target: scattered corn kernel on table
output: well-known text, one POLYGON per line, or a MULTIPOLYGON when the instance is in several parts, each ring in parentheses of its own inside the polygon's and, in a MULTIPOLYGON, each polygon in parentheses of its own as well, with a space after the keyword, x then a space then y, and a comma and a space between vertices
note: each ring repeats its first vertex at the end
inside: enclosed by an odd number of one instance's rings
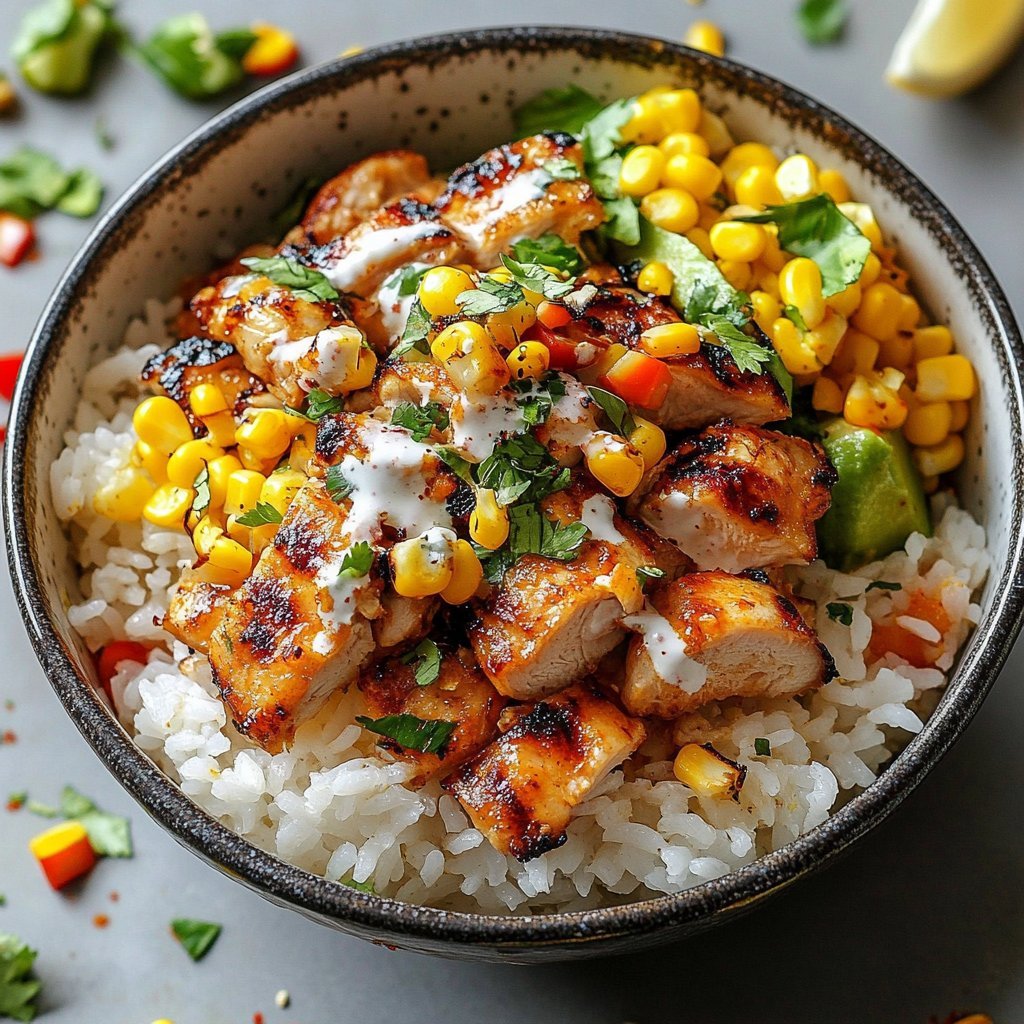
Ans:
MULTIPOLYGON (((47 1024, 170 1021, 181 1024, 252 1021, 315 1024, 401 1019, 460 1021, 666 1024, 670 1021, 920 1024, 957 1012, 984 1011, 1005 1024, 1024 1019, 1024 853, 1015 847, 1024 759, 1018 728, 1024 701, 1016 685, 1024 666, 1021 646, 969 733, 903 810, 835 867, 734 924, 691 942, 615 962, 517 969, 439 961, 387 950, 329 932, 263 901, 200 863, 151 823, 103 769, 57 703, 30 651, 6 580, 0 590, 0 634, 9 667, 0 686, 1 787, 52 802, 69 781, 107 809, 131 816, 136 844, 134 860, 104 860, 72 897, 52 893, 26 844, 48 824, 24 811, 4 815, 0 835, 0 932, 15 932, 41 951, 36 968, 45 985, 41 1006, 47 1024), (222 923, 225 929, 210 957, 194 965, 169 935, 169 921, 189 917, 222 923), (274 1002, 281 989, 291 996, 287 1009, 274 1002)), ((510 11, 474 1, 446 8, 404 0, 365 5, 224 0, 204 7, 217 28, 270 17, 296 32, 308 62, 404 36, 515 20, 620 27, 677 38, 700 16, 725 29, 730 55, 782 77, 844 112, 903 158, 952 208, 978 242, 1023 316, 1024 275, 1015 210, 1024 169, 1024 53, 979 93, 940 105, 891 91, 881 74, 912 0, 859 0, 843 43, 814 49, 799 36, 787 1, 709 0, 698 9, 677 0, 653 0, 633 11, 624 4, 522 0, 510 11)), ((60 102, 26 92, 21 119, 0 123, 0 148, 5 154, 24 141, 51 151, 68 167, 86 163, 104 179, 108 203, 154 159, 223 104, 192 104, 175 97, 132 63, 108 61, 89 97, 60 102)), ((90 225, 55 215, 39 222, 42 258, 0 274, 1 352, 22 347, 52 286, 90 225)), ((122 11, 131 27, 145 34, 172 11, 156 0, 136 0, 122 11)), ((0 7, 0 38, 4 52, 28 0, 9 0, 0 7)))

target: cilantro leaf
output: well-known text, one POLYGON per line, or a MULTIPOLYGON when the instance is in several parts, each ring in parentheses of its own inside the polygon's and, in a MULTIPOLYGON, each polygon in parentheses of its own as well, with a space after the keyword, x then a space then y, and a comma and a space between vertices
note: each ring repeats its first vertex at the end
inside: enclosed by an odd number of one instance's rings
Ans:
POLYGON ((304 415, 313 422, 319 421, 323 416, 342 412, 344 408, 344 398, 331 395, 321 389, 314 389, 309 392, 306 409, 304 415))
POLYGON ((376 895, 376 891, 371 883, 367 882, 358 882, 350 875, 345 878, 339 879, 340 883, 365 894, 376 895))
POLYGON ((110 857, 125 858, 134 855, 128 818, 102 811, 91 799, 78 792, 70 785, 64 787, 61 795, 60 812, 65 818, 78 821, 86 829, 90 844, 97 855, 110 857))
POLYGON ((211 502, 210 476, 208 465, 204 460, 203 467, 195 478, 193 485, 195 496, 190 510, 200 518, 207 510, 211 502))
POLYGON ((417 298, 412 304, 400 342, 393 350, 392 354, 400 358, 414 350, 424 355, 430 355, 430 348, 427 340, 433 325, 432 319, 423 306, 421 301, 417 298))
POLYGON ((285 205, 273 216, 272 225, 272 232, 275 240, 279 238, 300 221, 307 206, 319 188, 321 183, 320 179, 310 177, 303 180, 293 191, 285 205))
POLYGON ((738 220, 756 223, 775 223, 778 227, 779 246, 787 252, 812 259, 822 272, 822 292, 826 297, 838 293, 859 279, 872 244, 850 219, 846 217, 827 194, 820 195, 783 205, 769 206, 765 212, 736 218, 738 220))
POLYGON ((41 982, 34 978, 32 969, 38 953, 13 934, 0 933, 0 1017, 6 1016, 14 1020, 24 1022, 33 1020, 37 1012, 35 1001, 42 987, 41 982))
POLYGON ((357 716, 356 721, 366 729, 393 741, 401 747, 423 753, 443 755, 443 750, 458 723, 441 720, 425 720, 410 714, 392 714, 375 719, 364 716, 357 716))
POLYGON ((331 301, 340 298, 339 293, 321 272, 303 265, 295 259, 279 255, 271 257, 247 257, 240 260, 241 264, 246 265, 252 272, 268 277, 274 284, 291 289, 297 297, 310 302, 331 301))
POLYGON ((32 219, 45 210, 56 208, 75 216, 91 216, 98 208, 102 195, 102 186, 94 174, 82 168, 66 173, 53 158, 44 152, 28 147, 21 147, 0 164, 0 208, 26 219, 32 219))
POLYGON ((573 275, 582 270, 585 264, 582 256, 576 247, 566 242, 556 234, 548 233, 536 239, 522 239, 512 245, 514 258, 522 263, 536 263, 552 267, 557 270, 573 275))
POLYGON ((353 484, 344 476, 340 465, 333 465, 328 469, 325 480, 326 488, 330 496, 336 503, 349 496, 354 488, 353 484))
POLYGON ((791 304, 786 304, 783 309, 784 315, 790 320, 802 331, 807 331, 808 327, 798 307, 791 304))
POLYGON ((367 541, 359 541, 351 546, 346 552, 341 562, 338 577, 357 578, 366 576, 372 567, 374 559, 374 551, 367 541))
POLYGON ((256 507, 237 517, 235 521, 238 525, 251 528, 256 528, 266 525, 276 525, 282 523, 283 517, 276 507, 266 502, 257 501, 256 507))
POLYGON ((193 961, 199 962, 206 956, 222 931, 222 925, 194 919, 176 919, 171 922, 171 928, 173 933, 193 961))
POLYGON ((750 338, 725 317, 706 313, 700 320, 701 324, 713 333, 729 351, 741 372, 762 373, 762 366, 771 360, 771 351, 750 338))
POLYGON ((423 442, 435 427, 441 431, 449 426, 449 414, 436 402, 429 402, 422 406, 417 406, 407 402, 402 402, 392 410, 391 424, 407 428, 415 441, 423 442))
POLYGON ((417 662, 414 672, 416 684, 420 687, 426 686, 434 682, 440 674, 441 662, 441 653, 436 643, 429 639, 424 639, 414 648, 401 657, 401 662, 408 665, 417 662))
POLYGON ((620 130, 633 116, 634 98, 621 98, 612 102, 595 114, 583 125, 579 134, 583 147, 586 164, 595 163, 611 155, 622 143, 620 130))
POLYGON ((771 744, 767 738, 757 737, 754 741, 754 751, 756 756, 771 756, 771 744))
POLYGON ((565 87, 546 90, 518 108, 514 113, 516 132, 523 137, 546 131, 561 131, 578 136, 587 123, 603 110, 603 104, 589 92, 573 84, 565 87))
POLYGON ((902 591, 902 584, 896 582, 892 582, 880 580, 876 580, 871 582, 865 589, 865 593, 875 589, 889 591, 902 591))
POLYGON ((641 588, 649 581, 663 578, 665 574, 664 570, 652 565, 639 566, 636 570, 636 575, 641 588))
POLYGON ((544 445, 527 433, 502 439, 493 449, 491 454, 479 465, 477 474, 480 486, 494 490, 498 505, 509 506, 520 500, 535 501, 568 486, 570 479, 569 469, 560 466, 544 445))
POLYGON ((565 382, 556 373, 550 373, 536 381, 531 380, 515 381, 510 384, 512 390, 519 392, 520 396, 515 401, 521 412, 524 423, 528 428, 546 423, 552 410, 555 398, 563 397, 567 394, 565 382))
POLYGON ((616 395, 604 389, 591 385, 587 389, 591 397, 602 410, 612 425, 616 433, 628 438, 636 429, 636 423, 626 402, 616 395))
POLYGON ((575 180, 581 177, 580 167, 574 161, 563 157, 542 161, 541 168, 554 180, 575 180))
POLYGON ((523 289, 537 292, 550 300, 558 300, 574 290, 574 282, 561 280, 558 276, 539 264, 531 263, 524 264, 502 253, 501 261, 506 270, 512 275, 512 279, 523 289))
POLYGON ((638 207, 630 197, 622 197, 603 201, 606 217, 605 223, 600 228, 605 237, 628 246, 638 245, 642 239, 641 218, 638 207))
POLYGON ((461 480, 470 485, 476 484, 472 471, 472 464, 465 459, 452 448, 445 446, 438 446, 432 449, 437 457, 461 480))
POLYGON ((522 287, 515 281, 506 282, 484 275, 476 288, 464 291, 457 296, 456 300, 461 314, 468 317, 485 316, 510 310, 523 301, 524 297, 522 287))
POLYGON ((849 13, 845 0, 803 0, 796 12, 797 23, 806 40, 815 45, 835 42, 842 36, 849 13))
POLYGON ((845 603, 834 602, 826 604, 826 610, 829 618, 833 621, 837 621, 846 626, 851 626, 853 619, 853 607, 845 603))

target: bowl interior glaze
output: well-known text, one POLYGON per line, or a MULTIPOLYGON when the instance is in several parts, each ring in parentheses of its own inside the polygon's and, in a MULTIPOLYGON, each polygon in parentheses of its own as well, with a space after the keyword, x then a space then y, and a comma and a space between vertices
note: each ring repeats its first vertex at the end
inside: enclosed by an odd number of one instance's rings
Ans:
POLYGON ((194 134, 136 183, 100 223, 67 272, 40 321, 13 406, 4 475, 4 510, 13 578, 29 632, 44 669, 75 722, 116 777, 181 843, 273 901, 343 930, 406 948, 460 957, 526 961, 585 956, 653 944, 707 927, 824 863, 884 817, 945 752, 979 705, 1020 628, 1021 594, 1012 586, 1021 561, 1020 469, 1015 455, 1021 447, 1020 339, 1004 296, 969 239, 935 197, 895 159, 829 110, 761 74, 665 42, 627 35, 569 29, 498 29, 391 46, 299 73, 241 102, 194 134), (685 892, 601 910, 510 919, 436 911, 369 896, 290 867, 239 838, 194 805, 139 751, 95 694, 92 660, 67 621, 65 608, 78 591, 67 538, 49 502, 49 466, 60 450, 87 368, 118 345, 125 326, 148 296, 169 297, 182 280, 268 234, 267 226, 297 186, 310 177, 321 179, 373 150, 406 146, 426 152, 435 171, 446 169, 513 135, 511 110, 540 90, 571 81, 611 100, 663 83, 696 86, 711 109, 724 114, 735 137, 800 150, 846 175, 855 196, 872 203, 932 315, 950 324, 960 348, 976 366, 982 389, 967 436, 968 456, 960 475, 962 500, 987 528, 996 566, 983 595, 984 618, 961 656, 954 679, 925 728, 870 788, 805 837, 746 868, 685 892))

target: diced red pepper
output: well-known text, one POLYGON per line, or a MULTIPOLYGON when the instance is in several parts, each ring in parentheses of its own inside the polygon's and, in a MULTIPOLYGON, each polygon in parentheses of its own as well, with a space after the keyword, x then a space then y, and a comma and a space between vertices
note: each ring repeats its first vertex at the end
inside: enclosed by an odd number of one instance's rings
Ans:
POLYGON ((559 304, 544 300, 539 305, 537 309, 537 319, 545 327, 554 329, 569 324, 572 320, 572 315, 566 307, 559 304))
POLYGON ((112 698, 110 687, 111 680, 116 673, 118 664, 124 661, 133 661, 144 665, 148 659, 149 648, 139 643, 131 641, 115 641, 103 647, 96 658, 97 670, 102 686, 107 693, 112 698))
POLYGON ((251 27, 256 39, 245 54, 242 63, 246 73, 256 76, 272 76, 284 72, 298 60, 299 52, 295 38, 289 33, 277 26, 265 23, 256 23, 251 27))
POLYGON ((664 401, 672 382, 671 372, 663 361, 637 351, 628 351, 618 359, 610 369, 599 378, 599 384, 627 402, 645 409, 658 409, 664 401))
POLYGON ((52 888, 58 890, 74 880, 88 873, 95 866, 97 858, 84 827, 77 821, 67 821, 51 828, 30 840, 29 848, 41 866, 52 888))
POLYGON ((523 336, 524 340, 537 340, 549 350, 550 368, 556 370, 574 370, 578 364, 575 344, 558 336, 538 321, 523 336))
POLYGON ((0 396, 9 401, 12 397, 17 376, 23 357, 23 353, 14 353, 0 356, 0 396))
POLYGON ((30 252, 35 241, 35 235, 33 226, 31 222, 8 212, 0 211, 0 263, 12 268, 17 266, 30 252))

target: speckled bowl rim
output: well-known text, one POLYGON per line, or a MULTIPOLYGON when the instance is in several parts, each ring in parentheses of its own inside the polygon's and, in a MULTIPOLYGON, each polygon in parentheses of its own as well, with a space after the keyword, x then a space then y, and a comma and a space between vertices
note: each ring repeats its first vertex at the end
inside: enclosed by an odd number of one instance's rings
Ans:
POLYGON ((658 935, 698 929, 819 867, 884 819, 942 757, 978 709, 1010 651, 1021 625, 1024 591, 1019 580, 1024 545, 1020 469, 1012 466, 1012 553, 994 584, 993 609, 968 654, 963 658, 938 709, 880 778, 819 826, 787 846, 725 876, 678 893, 589 911, 510 917, 444 911, 365 894, 290 865, 256 847, 214 819, 170 782, 114 721, 87 681, 78 676, 47 615, 31 551, 24 477, 36 391, 47 369, 47 356, 80 291, 90 278, 92 262, 126 219, 175 182, 180 167, 197 162, 224 137, 244 131, 253 121, 315 95, 410 65, 435 63, 480 49, 520 54, 570 50, 580 55, 671 66, 686 62, 699 77, 706 75, 788 110, 899 190, 947 253, 961 262, 972 297, 993 327, 1014 449, 1023 449, 1024 400, 1017 368, 1024 364, 1024 348, 1007 299, 970 238, 930 190, 879 144, 821 103, 765 74, 662 40, 628 33, 551 26, 483 29, 398 42, 301 71, 249 96, 203 125, 145 173, 103 217, 68 267, 43 313, 27 352, 12 405, 3 476, 3 508, 9 561, 17 599, 37 657, 69 715, 109 769, 146 810, 182 843, 274 901, 345 924, 426 945, 474 945, 499 952, 622 940, 657 941, 658 935))

